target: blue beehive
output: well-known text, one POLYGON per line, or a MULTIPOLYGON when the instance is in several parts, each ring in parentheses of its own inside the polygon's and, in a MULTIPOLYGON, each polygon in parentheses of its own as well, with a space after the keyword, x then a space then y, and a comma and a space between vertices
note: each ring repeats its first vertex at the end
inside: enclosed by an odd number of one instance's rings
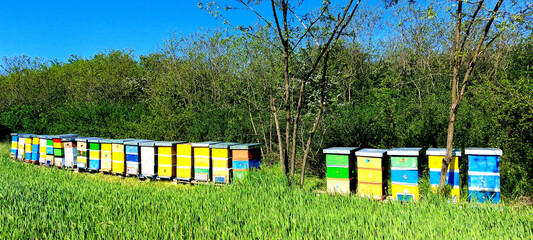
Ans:
POLYGON ((10 133, 12 141, 11 148, 11 155, 10 155, 13 160, 17 158, 18 148, 18 133, 10 133))
POLYGON ((495 148, 466 148, 465 153, 468 157, 468 179, 469 201, 482 203, 485 202, 500 203, 500 175, 499 171, 500 163, 500 157, 502 154, 502 150, 495 148))

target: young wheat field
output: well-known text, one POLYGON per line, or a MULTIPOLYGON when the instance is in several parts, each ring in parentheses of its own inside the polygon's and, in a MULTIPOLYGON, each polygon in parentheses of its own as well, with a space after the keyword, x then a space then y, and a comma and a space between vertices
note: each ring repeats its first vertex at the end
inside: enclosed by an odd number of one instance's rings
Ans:
POLYGON ((181 239, 185 238, 208 239, 378 239, 533 239, 533 209, 529 207, 477 205, 467 203, 449 204, 445 200, 434 197, 428 197, 416 203, 403 204, 391 201, 381 202, 355 197, 332 196, 311 191, 308 187, 287 187, 285 178, 274 167, 266 167, 249 175, 244 181, 221 187, 210 185, 176 185, 169 182, 150 182, 99 174, 77 173, 70 171, 44 167, 11 161, 8 156, 9 144, 4 142, 0 146, 0 239, 181 239))

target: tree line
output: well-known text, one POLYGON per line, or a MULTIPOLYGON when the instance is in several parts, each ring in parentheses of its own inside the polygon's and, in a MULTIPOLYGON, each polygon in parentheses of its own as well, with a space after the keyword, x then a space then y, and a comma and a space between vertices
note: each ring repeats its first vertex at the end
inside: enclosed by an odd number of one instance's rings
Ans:
MULTIPOLYGON (((87 58, 72 56, 65 62, 37 59, 26 56, 4 57, 1 65, 4 72, 0 77, 0 129, 6 139, 9 132, 29 132, 52 134, 76 132, 81 135, 117 138, 141 138, 161 140, 260 142, 267 164, 278 164, 292 180, 302 169, 313 175, 324 176, 326 168, 322 148, 333 146, 350 146, 385 148, 411 146, 432 147, 446 147, 449 133, 451 92, 466 73, 474 55, 456 46, 475 50, 489 18, 474 18, 477 7, 490 17, 491 11, 486 9, 498 3, 464 3, 464 23, 457 23, 458 7, 435 2, 402 4, 391 4, 386 7, 350 2, 346 6, 334 7, 325 2, 322 8, 301 16, 291 11, 298 6, 282 0, 271 5, 281 15, 249 26, 236 26, 205 31, 186 36, 170 35, 159 50, 147 55, 135 56, 132 51, 112 50, 87 58), (458 25, 461 34, 456 42, 458 25)), ((533 193, 533 98, 532 89, 533 38, 530 27, 530 13, 518 6, 503 3, 501 15, 483 41, 483 51, 479 51, 459 108, 453 109, 454 117, 453 147, 500 147, 504 152, 501 168, 503 195, 520 196, 533 193), (504 15, 513 9, 516 15, 504 15)), ((255 12, 254 3, 237 1, 255 12)), ((466 170, 466 160, 460 166, 466 170)))

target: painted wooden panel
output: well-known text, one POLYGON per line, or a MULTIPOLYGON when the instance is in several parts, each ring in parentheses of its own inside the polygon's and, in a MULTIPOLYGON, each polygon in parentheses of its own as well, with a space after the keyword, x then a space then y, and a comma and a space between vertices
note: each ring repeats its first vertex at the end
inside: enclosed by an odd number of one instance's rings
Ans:
POLYGON ((176 168, 176 178, 181 179, 188 180, 193 178, 193 168, 189 166, 190 167, 178 166, 176 168))
POLYGON ((350 178, 354 175, 354 171, 347 167, 334 167, 328 166, 327 169, 326 174, 327 178, 350 178))
POLYGON ((156 152, 155 147, 148 147, 142 146, 141 149, 141 175, 145 176, 150 177, 157 175, 156 168, 157 164, 156 157, 156 152))
POLYGON ((161 177, 168 178, 172 178, 176 176, 176 168, 171 165, 163 165, 159 163, 158 166, 158 176, 161 177))
POLYGON ((92 159, 96 160, 100 160, 100 151, 96 150, 90 150, 89 153, 89 158, 92 159))
POLYGON ((139 152, 139 147, 136 145, 127 145, 126 144, 125 149, 126 154, 138 154, 139 152))
POLYGON ((126 174, 134 176, 138 176, 139 174, 139 170, 140 164, 139 162, 127 161, 126 164, 126 174))
POLYGON ((194 171, 195 175, 194 179, 198 181, 204 181, 206 182, 211 181, 210 174, 210 169, 208 168, 195 168, 194 171))
POLYGON ((178 155, 191 156, 193 155, 193 151, 192 144, 190 143, 187 143, 183 144, 177 144, 176 149, 176 154, 178 155))
POLYGON ((227 159, 217 159, 213 158, 213 167, 216 168, 230 168, 231 166, 232 161, 227 159))
POLYGON ((10 155, 11 159, 15 159, 17 158, 18 148, 18 136, 14 135, 16 136, 12 136, 11 148, 10 155))
POLYGON ((500 188, 500 176, 498 175, 473 175, 469 174, 468 176, 469 186, 469 190, 476 190, 480 191, 485 190, 485 191, 490 190, 488 191, 499 190, 500 188), (473 188, 478 188, 476 189, 473 188))
POLYGON ((327 181, 327 190, 329 193, 346 195, 351 193, 353 189, 354 181, 353 179, 339 179, 329 178, 325 181, 327 181))
POLYGON ((231 176, 231 170, 228 168, 213 168, 213 181, 216 183, 229 183, 229 180, 231 176))
POLYGON ((418 163, 418 158, 416 157, 396 156, 391 156, 391 167, 411 168, 416 168, 418 163))
POLYGON ((18 140, 18 147, 17 156, 17 160, 22 161, 24 160, 25 154, 25 138, 21 137, 19 137, 18 140))
POLYGON ((121 174, 125 174, 126 172, 126 165, 125 167, 126 162, 124 149, 124 145, 122 144, 113 143, 112 146, 112 151, 111 156, 112 162, 112 166, 111 168, 113 173, 121 174))
POLYGON ((379 169, 377 168, 382 168, 382 158, 372 157, 368 157, 360 156, 358 157, 357 158, 357 166, 360 168, 374 168, 379 169))
POLYGON ((469 165, 469 171, 474 172, 486 172, 499 173, 500 157, 495 155, 493 156, 468 155, 469 165))
POLYGON ((64 152, 64 148, 54 148, 54 156, 59 157, 63 157, 65 153, 64 152))
POLYGON ((194 163, 195 167, 210 167, 210 157, 201 156, 197 156, 195 155, 194 159, 194 163))
POLYGON ((418 171, 416 170, 399 170, 391 169, 391 181, 394 183, 403 183, 414 184, 418 184, 418 171))
POLYGON ((55 158, 53 155, 46 155, 46 165, 50 166, 54 166, 54 162, 55 158))
POLYGON ((32 139, 34 138, 28 137, 30 138, 25 138, 25 155, 24 159, 27 161, 31 161, 32 159, 32 148, 33 150, 32 139))
POLYGON ((92 150, 99 151, 101 146, 100 147, 100 143, 89 143, 89 149, 92 150))
POLYGON ((233 163, 233 168, 236 169, 249 169, 250 167, 250 161, 235 161, 235 160, 231 163, 233 163))
POLYGON ((248 173, 248 169, 233 169, 233 180, 240 180, 244 179, 247 173, 248 173))
POLYGON ((100 146, 101 150, 100 151, 100 171, 107 172, 111 172, 112 170, 112 144, 110 143, 101 143, 100 146))
POLYGON ((194 166, 193 165, 193 158, 190 156, 178 155, 177 158, 177 166, 190 167, 194 166))
MULTIPOLYGON (((460 183, 459 174, 459 170, 455 170, 457 171, 448 171, 447 175, 447 179, 446 184, 450 185, 451 186, 456 186, 458 187, 460 183)), ((430 169, 430 183, 432 186, 437 185, 438 185, 440 181, 440 177, 441 173, 440 169, 438 170, 434 169, 430 169)))
POLYGON ((378 183, 382 183, 383 181, 383 177, 382 170, 380 169, 374 169, 358 168, 358 176, 359 182, 378 183))
POLYGON ((326 164, 329 165, 339 165, 348 166, 350 163, 350 159, 349 155, 341 155, 331 154, 327 154, 326 157, 326 164))
POLYGON ((250 167, 251 168, 260 168, 261 164, 261 159, 252 159, 249 161, 250 167))
MULTIPOLYGON (((442 162, 445 157, 443 156, 428 156, 428 163, 430 170, 431 168, 436 169, 441 169, 442 167, 442 162)), ((458 157, 453 157, 448 167, 448 169, 457 170, 459 169, 459 162, 458 157)))
POLYGON ((62 157, 54 156, 54 162, 55 166, 59 168, 63 167, 64 163, 64 157, 62 157))
POLYGON ((360 181, 357 187, 358 189, 358 196, 363 197, 378 199, 384 199, 385 195, 384 188, 382 184, 383 183, 362 183, 360 181))
POLYGON ((73 168, 75 165, 75 155, 76 153, 75 148, 69 147, 65 147, 65 167, 73 168))
POLYGON ((88 161, 87 160, 89 154, 88 153, 87 149, 88 145, 86 142, 82 141, 78 141, 77 144, 77 167, 83 169, 87 168, 88 161))
POLYGON ((159 146, 158 147, 158 154, 161 155, 172 155, 176 153, 174 152, 173 147, 159 146))
POLYGON ((418 186, 408 185, 392 184, 391 187, 392 193, 392 197, 397 200, 404 201, 410 201, 419 200, 419 190, 418 186))
POLYGON ((209 148, 199 147, 195 147, 194 150, 194 154, 195 158, 197 156, 210 156, 211 154, 210 150, 212 149, 209 148))
POLYGON ((243 150, 232 150, 232 156, 233 160, 246 160, 258 158, 261 158, 261 153, 259 148, 255 148, 257 149, 243 150))
POLYGON ((231 151, 229 149, 217 148, 212 148, 212 157, 215 158, 230 158, 231 156, 231 151))
POLYGON ((39 162, 41 165, 45 165, 46 163, 47 148, 46 143, 46 139, 42 138, 40 138, 40 142, 39 151, 40 153, 39 158, 39 162))
POLYGON ((468 193, 468 197, 470 202, 485 203, 500 203, 500 192, 482 191, 469 191, 468 193))
POLYGON ((39 161, 40 152, 39 151, 40 148, 39 147, 38 141, 37 140, 37 144, 32 144, 32 156, 31 158, 32 162, 36 162, 35 163, 39 161))
POLYGON ((96 171, 99 171, 101 166, 101 164, 100 160, 90 159, 89 160, 88 166, 89 165, 88 169, 96 171))

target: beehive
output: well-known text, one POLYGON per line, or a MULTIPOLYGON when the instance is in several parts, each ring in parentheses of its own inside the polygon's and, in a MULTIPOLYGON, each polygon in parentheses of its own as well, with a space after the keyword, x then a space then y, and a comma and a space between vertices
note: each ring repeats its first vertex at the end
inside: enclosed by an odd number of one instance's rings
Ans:
POLYGON ((112 145, 113 139, 103 139, 99 141, 100 143, 100 172, 104 172, 111 173, 112 169, 112 145))
POLYGON ((211 181, 212 177, 211 150, 209 146, 214 144, 221 143, 218 141, 213 141, 209 142, 194 143, 192 144, 194 156, 194 180, 199 181, 207 182, 211 181))
POLYGON ((232 160, 233 176, 233 180, 240 180, 244 178, 247 173, 251 170, 260 168, 262 159, 261 154, 260 143, 250 143, 244 144, 233 145, 229 147, 232 152, 232 160))
POLYGON ((24 137, 25 142, 24 147, 25 151, 24 160, 26 162, 30 162, 32 161, 32 157, 33 145, 32 146, 33 140, 33 134, 25 134, 24 137))
POLYGON ((87 170, 98 171, 100 170, 101 166, 101 158, 100 154, 101 146, 100 141, 104 140, 106 139, 90 139, 88 140, 89 148, 89 158, 87 170))
POLYGON ((391 166, 391 183, 392 197, 397 200, 404 201, 415 201, 419 199, 418 170, 418 160, 422 148, 393 148, 386 153, 390 156, 391 166))
POLYGON ((147 142, 153 142, 150 140, 136 140, 132 141, 128 141, 124 143, 125 147, 126 165, 126 174, 130 176, 138 176, 140 173, 140 157, 141 149, 139 146, 140 143, 147 142))
POLYGON ((65 165, 65 153, 64 144, 61 139, 64 138, 73 138, 77 137, 77 134, 65 134, 61 135, 57 135, 53 136, 53 142, 54 154, 53 152, 54 158, 54 163, 56 167, 61 168, 65 165))
POLYGON ((33 135, 32 144, 32 151, 31 162, 35 164, 37 164, 39 163, 40 155, 40 138, 43 136, 39 135, 33 135))
POLYGON ((40 140, 39 149, 39 164, 42 165, 46 165, 47 151, 47 139, 45 139, 49 136, 45 135, 40 135, 39 138, 40 136, 39 142, 40 140))
MULTIPOLYGON (((430 183, 433 190, 437 190, 440 180, 441 170, 442 166, 442 162, 446 155, 446 148, 430 148, 425 152, 428 157, 428 162, 430 173, 430 183)), ((461 155, 461 151, 455 148, 452 152, 452 159, 448 167, 447 177, 446 184, 451 186, 451 190, 450 194, 453 198, 454 202, 458 201, 460 197, 460 183, 459 179, 460 175, 459 166, 459 158, 461 155)))
POLYGON ((10 134, 11 138, 11 147, 10 156, 13 160, 17 159, 18 147, 18 142, 19 136, 18 138, 18 133, 12 133, 10 134))
POLYGON ((52 135, 47 135, 45 136, 46 140, 46 160, 45 165, 48 166, 54 166, 55 159, 54 154, 54 146, 53 142, 54 136, 52 135))
POLYGON ((77 138, 73 137, 62 137, 61 140, 63 142, 64 146, 64 167, 72 169, 73 168, 77 165, 77 143, 75 139, 77 138))
POLYGON ((111 157, 112 162, 111 171, 112 173, 117 174, 124 175, 126 172, 126 158, 125 147, 124 143, 131 141, 135 141, 137 139, 117 139, 111 141, 111 148, 112 146, 111 157))
POLYGON ((176 177, 176 145, 179 144, 186 143, 183 141, 158 141, 154 143, 157 148, 157 159, 158 167, 157 174, 158 179, 166 179, 170 180, 176 177))
POLYGON ((213 182, 218 183, 225 183, 225 184, 229 183, 232 176, 232 153, 230 147, 234 145, 238 145, 240 143, 217 143, 219 144, 210 145, 212 158, 212 162, 213 168, 212 167, 213 175, 213 182))
POLYGON ((76 144, 76 166, 79 170, 83 170, 88 168, 89 164, 89 159, 90 151, 89 140, 92 140, 96 142, 102 138, 92 137, 77 137, 75 138, 76 144))
MULTIPOLYGON (((381 200, 385 199, 387 192, 387 183, 388 175, 386 170, 386 154, 387 150, 381 149, 364 148, 355 153, 357 159, 358 177, 357 191, 359 196, 381 200)), ((333 165, 344 162, 339 159, 333 157, 329 159, 333 165)))
POLYGON ((469 201, 482 203, 487 202, 496 203, 500 203, 500 174, 499 170, 500 164, 500 157, 502 154, 502 150, 495 148, 465 148, 465 154, 468 158, 468 187, 469 201))
POLYGON ((176 149, 176 179, 184 181, 191 181, 194 177, 194 165, 193 150, 192 143, 184 143, 180 144, 177 144, 176 149))
POLYGON ((27 134, 18 134, 18 141, 17 148, 18 146, 17 155, 17 160, 20 161, 24 161, 25 153, 25 136, 27 136, 27 134))
POLYGON ((139 177, 150 178, 157 176, 157 147, 156 149, 154 140, 149 142, 145 142, 139 143, 140 148, 141 152, 140 165, 140 173, 139 177))
POLYGON ((326 154, 326 170, 327 192, 335 194, 349 194, 355 190, 355 157, 354 152, 358 149, 354 147, 332 147, 323 150, 323 153, 326 154))

